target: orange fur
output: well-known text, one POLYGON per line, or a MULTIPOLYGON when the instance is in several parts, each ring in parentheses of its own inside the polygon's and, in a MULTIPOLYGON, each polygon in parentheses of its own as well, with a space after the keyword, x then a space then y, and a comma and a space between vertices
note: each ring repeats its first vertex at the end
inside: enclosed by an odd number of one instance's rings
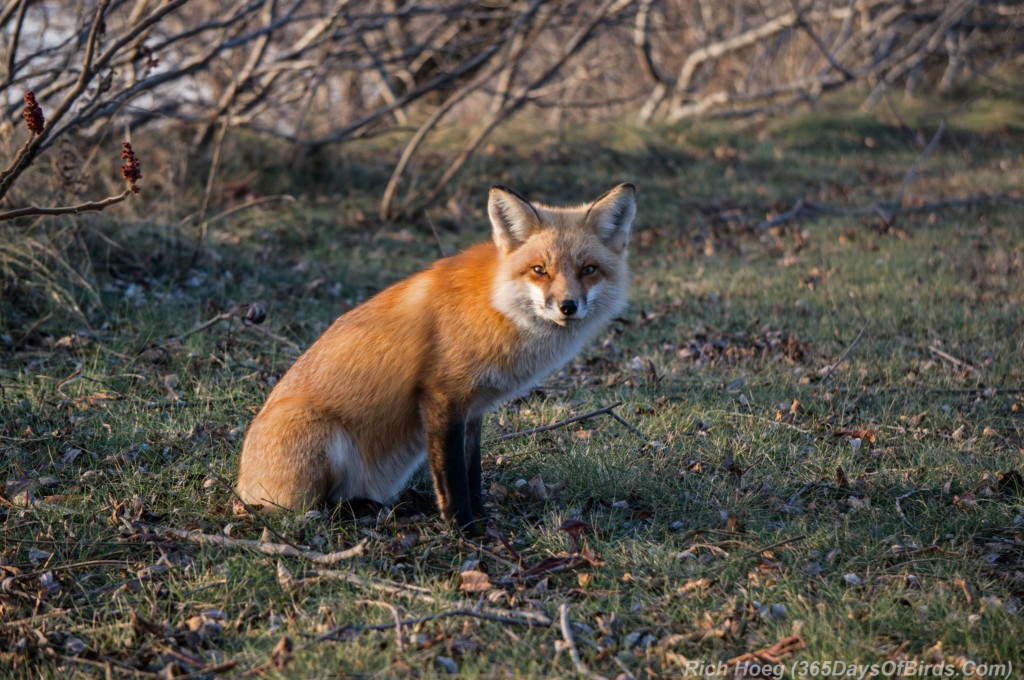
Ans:
POLYGON ((575 354, 581 344, 624 305, 627 278, 625 246, 634 212, 632 185, 622 185, 594 203, 569 209, 534 206, 504 188, 492 188, 490 204, 495 241, 472 247, 390 287, 341 317, 300 357, 273 390, 245 436, 237 492, 246 502, 293 509, 359 496, 384 503, 397 494, 427 456, 444 517, 472 530, 473 515, 483 514, 479 485, 479 432, 482 415, 497 402, 525 389, 575 354))

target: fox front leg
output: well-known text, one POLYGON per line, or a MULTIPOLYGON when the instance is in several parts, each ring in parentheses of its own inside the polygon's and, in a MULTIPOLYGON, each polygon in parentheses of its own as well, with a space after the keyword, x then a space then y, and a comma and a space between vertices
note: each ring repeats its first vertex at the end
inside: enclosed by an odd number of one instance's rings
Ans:
POLYGON ((426 427, 428 458, 435 485, 435 490, 442 515, 447 522, 471 535, 477 534, 470 498, 470 485, 466 457, 466 419, 447 408, 443 409, 429 409, 426 415, 426 427))
POLYGON ((467 465, 470 502, 472 512, 475 518, 486 523, 488 516, 483 504, 482 489, 481 450, 482 416, 468 418, 466 423, 465 436, 465 454, 467 465))

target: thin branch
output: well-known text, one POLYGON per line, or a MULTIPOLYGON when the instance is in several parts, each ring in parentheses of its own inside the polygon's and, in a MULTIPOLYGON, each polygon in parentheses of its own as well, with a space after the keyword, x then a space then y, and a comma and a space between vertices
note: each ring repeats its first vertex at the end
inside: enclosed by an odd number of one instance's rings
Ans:
POLYGON ((212 546, 231 549, 238 549, 272 555, 301 558, 315 563, 328 565, 349 560, 365 554, 367 542, 366 539, 346 550, 324 553, 312 550, 301 550, 287 544, 278 544, 254 540, 233 538, 228 536, 203 533, 197 530, 193 531, 181 529, 136 524, 162 536, 179 538, 203 546, 212 546))
POLYGON ((202 332, 220 322, 234 318, 241 310, 244 306, 236 305, 224 312, 220 313, 204 322, 198 326, 177 336, 167 339, 166 343, 174 343, 179 342, 194 334, 202 332))
POLYGON ((211 473, 220 484, 229 490, 236 502, 242 506, 249 514, 262 524, 265 530, 278 539, 280 543, 289 546, 298 551, 303 551, 303 549, 285 537, 266 521, 261 514, 240 496, 232 484, 225 479, 211 468, 208 468, 208 472, 211 473))
POLYGON ((917 214, 935 212, 951 209, 996 205, 1024 205, 1024 196, 1001 194, 977 194, 964 197, 925 202, 917 205, 902 205, 898 203, 877 201, 865 206, 847 207, 821 203, 800 198, 794 204, 793 208, 770 219, 758 223, 754 228, 760 230, 768 229, 801 218, 820 214, 824 215, 848 217, 863 217, 877 215, 888 221, 898 214, 917 214))
POLYGON ((302 649, 308 649, 318 644, 332 639, 343 633, 360 633, 370 630, 390 630, 398 626, 408 627, 435 620, 458 617, 468 617, 508 624, 532 627, 550 627, 553 622, 549 617, 534 612, 496 609, 476 608, 459 608, 385 624, 346 624, 335 628, 312 639, 302 649))
MULTIPOLYGON (((0 90, 13 81, 15 75, 16 65, 16 56, 18 44, 23 26, 26 11, 29 4, 29 0, 16 0, 10 5, 9 10, 5 8, 5 15, 16 7, 18 12, 15 25, 8 44, 4 76, 0 83, 0 90)), ((1 27, 5 21, 0 21, 1 27)))
POLYGON ((845 67, 831 51, 819 35, 814 30, 810 23, 807 21, 804 10, 799 7, 799 0, 791 0, 791 4, 797 17, 797 25, 804 31, 835 70, 842 74, 845 80, 851 81, 856 79, 855 75, 845 67))
POLYGON ((843 362, 856 346, 871 322, 866 321, 855 338, 841 355, 837 361, 830 365, 826 374, 820 382, 824 383, 829 380, 834 373, 837 367, 843 363, 843 362))
POLYGON ((429 594, 428 589, 418 586, 383 579, 378 577, 370 578, 361 576, 351 571, 346 571, 320 569, 316 570, 318 576, 333 580, 342 581, 361 588, 371 588, 395 595, 408 597, 432 604, 437 604, 437 598, 429 594))
POLYGON ((788 211, 782 213, 773 218, 761 222, 754 228, 760 231, 766 230, 786 223, 810 212, 807 207, 805 202, 802 198, 798 198, 793 207, 788 211))
POLYGON ((914 526, 912 522, 909 520, 902 506, 902 502, 916 495, 928 493, 932 493, 932 490, 928 489, 913 489, 898 497, 895 502, 896 509, 898 514, 903 521, 909 525, 914 526))
POLYGON ((604 680, 604 677, 589 670, 582 660, 571 629, 571 622, 569 616, 569 604, 564 602, 559 605, 559 619, 560 627, 563 639, 561 647, 569 652, 570 657, 577 672, 583 676, 597 680, 604 680))
POLYGON ((110 206, 123 201, 134 193, 131 186, 119 195, 109 197, 99 201, 92 201, 72 206, 54 207, 47 207, 29 206, 0 213, 0 222, 30 216, 52 216, 74 214, 90 211, 101 211, 110 206))
POLYGON ((641 438, 646 440, 646 436, 639 430, 623 418, 617 413, 613 410, 608 413, 615 419, 615 420, 641 438))
MULTIPOLYGON (((516 437, 529 435, 556 429, 578 422, 607 414, 615 415, 613 410, 617 407, 622 405, 621 401, 580 415, 565 419, 549 425, 536 427, 521 431, 505 434, 498 438, 498 441, 505 441, 516 437)), ((644 436, 627 423, 626 424, 629 428, 641 436, 644 436)))
POLYGON ((936 148, 941 140, 946 128, 946 121, 943 120, 930 141, 924 149, 907 170, 899 188, 896 199, 897 211, 902 203, 907 188, 917 177, 919 173, 919 169, 936 148))
POLYGON ((933 345, 929 345, 928 350, 932 353, 947 361, 961 369, 971 371, 975 373, 979 372, 977 368, 967 362, 963 361, 933 345))
POLYGON ((806 539, 806 535, 802 534, 795 537, 783 540, 769 545, 754 552, 753 556, 759 556, 762 554, 786 545, 801 541, 806 539))
POLYGON ((404 642, 403 637, 402 622, 400 614, 395 606, 387 602, 376 600, 357 600, 357 604, 368 604, 388 609, 392 613, 395 623, 396 645, 399 653, 404 653, 404 642))

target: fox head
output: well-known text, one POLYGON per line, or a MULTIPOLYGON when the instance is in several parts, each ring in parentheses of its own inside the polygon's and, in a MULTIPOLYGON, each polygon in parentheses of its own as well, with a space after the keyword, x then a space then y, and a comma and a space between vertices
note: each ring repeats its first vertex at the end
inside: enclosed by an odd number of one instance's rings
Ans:
POLYGON ((624 182, 590 203, 572 207, 555 207, 531 203, 508 188, 495 185, 490 190, 488 208, 495 244, 499 252, 498 278, 493 293, 494 306, 524 328, 593 327, 609 319, 624 308, 628 286, 626 250, 636 209, 634 185, 624 182))

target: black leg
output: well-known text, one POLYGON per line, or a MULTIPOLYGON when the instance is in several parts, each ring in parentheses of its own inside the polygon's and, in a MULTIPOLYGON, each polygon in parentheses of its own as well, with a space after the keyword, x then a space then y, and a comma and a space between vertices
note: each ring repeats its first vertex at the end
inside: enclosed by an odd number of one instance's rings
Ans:
POLYGON ((467 464, 470 504, 473 514, 477 519, 487 521, 487 513, 483 504, 482 487, 481 451, 482 416, 476 416, 467 420, 465 435, 465 453, 467 464))
POLYGON ((471 534, 477 533, 470 501, 470 490, 465 453, 466 421, 450 410, 433 409, 426 414, 427 445, 429 462, 433 474, 438 501, 443 517, 457 528, 471 534))

